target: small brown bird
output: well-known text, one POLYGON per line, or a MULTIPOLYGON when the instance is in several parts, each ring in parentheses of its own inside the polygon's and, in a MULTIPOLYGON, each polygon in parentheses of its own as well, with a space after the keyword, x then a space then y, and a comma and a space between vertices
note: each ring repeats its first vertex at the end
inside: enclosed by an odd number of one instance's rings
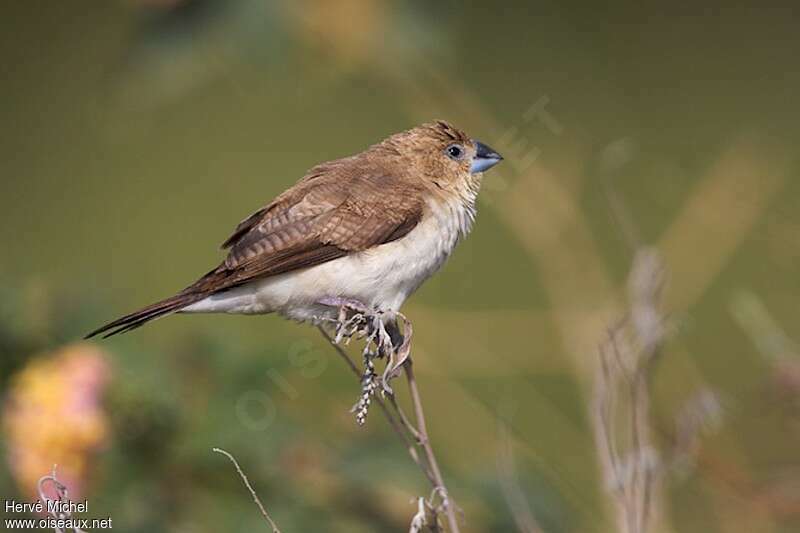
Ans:
POLYGON ((300 321, 314 321, 336 317, 342 302, 354 302, 368 308, 390 313, 397 312, 405 300, 444 263, 458 242, 469 232, 475 216, 482 173, 503 159, 498 153, 441 120, 393 135, 359 154, 315 166, 294 186, 241 222, 221 247, 230 251, 224 262, 179 293, 112 322, 90 333, 86 338, 105 333, 105 337, 135 329, 148 321, 177 312, 188 313, 279 314, 300 321))

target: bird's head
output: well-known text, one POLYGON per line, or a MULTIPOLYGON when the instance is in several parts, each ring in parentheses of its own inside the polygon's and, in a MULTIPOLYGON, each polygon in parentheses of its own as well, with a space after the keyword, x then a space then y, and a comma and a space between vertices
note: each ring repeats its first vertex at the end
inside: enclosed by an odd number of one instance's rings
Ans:
POLYGON ((501 161, 503 157, 487 145, 469 137, 464 132, 441 120, 437 120, 417 127, 389 138, 381 145, 394 151, 414 169, 413 174, 442 189, 459 189, 466 185, 470 188, 475 188, 480 182, 481 174, 501 161))

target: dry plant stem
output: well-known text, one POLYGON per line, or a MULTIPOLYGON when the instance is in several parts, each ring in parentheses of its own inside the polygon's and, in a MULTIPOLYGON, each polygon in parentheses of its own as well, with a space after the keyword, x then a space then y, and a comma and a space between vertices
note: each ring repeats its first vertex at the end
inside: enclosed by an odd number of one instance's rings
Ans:
MULTIPOLYGON (((445 485, 434 453, 429 440, 421 399, 413 371, 411 358, 408 358, 403 365, 409 385, 410 395, 416 418, 416 428, 412 424, 393 396, 389 396, 390 404, 397 414, 399 421, 394 418, 386 404, 377 395, 375 398, 394 430, 406 445, 412 458, 428 479, 434 490, 434 496, 438 493, 442 498, 448 524, 448 528, 451 533, 459 533, 459 528, 455 512, 455 504, 451 499, 445 485), (425 455, 425 462, 420 458, 411 439, 421 446, 425 455)), ((361 374, 356 365, 342 347, 335 343, 333 339, 323 327, 317 326, 321 333, 331 344, 337 352, 346 362, 354 374, 360 379, 361 374)))
POLYGON ((404 426, 414 439, 417 443, 421 441, 421 436, 419 433, 407 417, 405 413, 399 405, 396 400, 393 394, 388 396, 390 402, 397 413, 403 426, 404 426))
POLYGON ((662 264, 655 250, 642 248, 637 251, 629 278, 630 310, 623 320, 609 328, 608 339, 599 346, 599 365, 593 402, 595 439, 599 457, 617 514, 617 525, 623 533, 644 533, 653 527, 651 516, 659 514, 660 506, 659 489, 665 470, 651 439, 653 431, 650 413, 650 380, 666 336, 666 322, 657 305, 663 278, 662 264))
MULTIPOLYGON (((49 502, 54 501, 61 502, 67 500, 69 495, 67 487, 58 480, 56 475, 57 465, 54 465, 51 474, 40 478, 37 485, 40 500, 45 506, 49 506, 49 502), (44 487, 47 482, 52 484, 56 492, 57 499, 53 500, 46 495, 44 487)), ((71 519, 71 514, 68 510, 63 512, 55 510, 49 510, 49 514, 57 520, 71 519)), ((55 533, 69 533, 66 529, 57 526, 53 529, 55 533)), ((69 530, 73 533, 86 533, 85 530, 74 527, 69 530)))
POLYGON ((219 448, 213 448, 212 451, 226 456, 234 465, 239 475, 259 509, 261 513, 272 529, 273 533, 281 533, 278 527, 271 517, 270 517, 258 496, 250 484, 247 477, 234 457, 228 452, 219 448))
MULTIPOLYGON (((416 430, 410 424, 405 414, 399 406, 395 402, 393 397, 389 397, 392 405, 398 415, 399 421, 394 417, 384 401, 380 397, 376 395, 373 399, 380 407, 390 425, 395 432, 405 445, 412 459, 420 468, 433 487, 436 487, 436 482, 430 469, 427 464, 423 463, 414 445, 414 441, 418 442, 416 430)), ((361 374, 356 365, 350 357, 341 346, 335 343, 333 338, 328 333, 325 329, 319 326, 320 332, 333 347, 336 352, 343 358, 348 366, 357 378, 361 379, 361 374)))
POLYGON ((410 357, 404 364, 404 368, 408 382, 411 399, 414 406, 417 427, 420 437, 419 441, 424 450, 434 478, 435 484, 434 489, 440 491, 443 496, 443 503, 447 518, 449 528, 452 533, 458 533, 459 529, 455 513, 455 507, 450 497, 444 482, 434 453, 429 441, 421 399, 413 371, 413 364, 410 357))

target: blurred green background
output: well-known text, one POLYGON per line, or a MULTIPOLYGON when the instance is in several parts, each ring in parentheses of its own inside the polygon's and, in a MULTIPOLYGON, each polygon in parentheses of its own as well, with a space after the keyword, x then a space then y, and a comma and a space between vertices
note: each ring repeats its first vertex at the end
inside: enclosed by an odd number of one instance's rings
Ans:
POLYGON ((485 179, 476 227, 444 268, 404 306, 415 325, 414 357, 432 436, 449 488, 464 511, 464 531, 521 531, 508 486, 546 532, 616 531, 595 450, 589 410, 598 343, 625 308, 625 281, 632 259, 631 239, 659 247, 669 271, 664 303, 673 330, 651 382, 657 446, 666 454, 679 412, 697 390, 713 390, 722 407, 721 422, 704 434, 688 469, 666 473, 656 532, 800 531, 800 361, 796 344, 800 290, 800 176, 797 156, 800 39, 793 10, 712 1, 691 7, 637 3, 346 1, 81 0, 5 3, 0 36, 0 159, 0 390, 5 398, 0 497, 30 500, 35 479, 57 462, 74 469, 75 492, 89 500, 89 517, 111 516, 120 531, 259 531, 267 528, 229 463, 210 449, 219 445, 237 457, 282 531, 407 531, 415 497, 429 493, 428 485, 376 409, 359 429, 348 411, 359 391, 350 373, 315 329, 272 317, 174 316, 124 336, 87 345, 75 344, 91 328, 182 288, 222 258, 217 248, 238 221, 285 189, 317 162, 355 153, 388 135, 438 117, 447 119, 507 156, 485 179), (77 386, 57 369, 65 348, 105 367, 77 386), (95 388, 97 399, 68 401, 83 386, 95 388), (25 408, 35 398, 54 412, 25 408), (95 426, 82 426, 90 403, 95 426), (620 226, 614 200, 628 219, 620 226))

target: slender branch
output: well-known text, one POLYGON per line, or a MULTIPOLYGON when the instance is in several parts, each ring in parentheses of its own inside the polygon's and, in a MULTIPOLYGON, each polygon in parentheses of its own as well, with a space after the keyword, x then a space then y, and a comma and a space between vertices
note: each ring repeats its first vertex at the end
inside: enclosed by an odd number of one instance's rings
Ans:
MULTIPOLYGON (((38 480, 37 487, 40 499, 49 510, 51 502, 59 502, 68 501, 68 488, 57 479, 57 465, 54 464, 50 475, 43 476, 38 480), (45 486, 48 482, 51 483, 56 494, 56 499, 49 498, 45 490, 45 486)), ((56 508, 48 511, 51 516, 57 520, 63 520, 72 518, 71 512, 68 509, 64 510, 56 508)), ((68 533, 66 529, 58 526, 54 528, 54 533, 68 533)), ((86 533, 84 530, 77 527, 70 528, 73 533, 86 533)))
POLYGON ((317 327, 323 336, 334 348, 345 361, 348 365, 351 370, 356 376, 360 378, 360 373, 356 365, 347 353, 343 350, 341 346, 337 344, 327 331, 323 327, 318 325, 317 327))
POLYGON ((212 448, 212 451, 226 456, 234 465, 239 475, 259 509, 262 515, 271 527, 274 533, 281 533, 279 528, 267 512, 255 491, 250 484, 248 479, 235 458, 228 452, 219 448, 212 448))
POLYGON ((388 396, 389 400, 392 406, 398 414, 401 423, 412 436, 416 442, 420 442, 422 438, 420 434, 410 421, 400 405, 397 402, 395 396, 392 394, 388 396))
POLYGON ((410 356, 404 364, 404 368, 409 387, 410 395, 414 409, 417 425, 417 429, 420 436, 419 442, 425 452, 426 457, 432 471, 435 483, 434 489, 441 493, 450 531, 453 533, 458 533, 459 529, 454 506, 444 482, 433 450, 428 436, 423 408, 419 392, 413 370, 413 364, 410 356))
MULTIPOLYGON (((410 396, 414 410, 416 422, 416 428, 411 422, 395 399, 393 395, 389 395, 389 405, 376 395, 374 399, 378 404, 392 427, 407 447, 409 454, 428 479, 433 489, 433 496, 437 494, 442 498, 442 502, 447 518, 448 528, 451 533, 460 533, 455 511, 455 506, 444 483, 434 452, 430 444, 420 395, 414 375, 411 358, 409 356, 403 364, 409 386, 410 396), (420 457, 413 443, 417 444, 423 449, 425 460, 420 457), (390 406, 397 415, 397 419, 391 414, 390 406)), ((360 379, 361 374, 357 366, 343 348, 337 344, 327 331, 323 327, 317 326, 321 333, 343 359, 354 374, 360 379)))
MULTIPOLYGON (((374 399, 381 409, 390 425, 395 432, 405 445, 413 461, 418 465, 433 487, 437 485, 430 468, 423 462, 414 446, 414 441, 418 442, 416 429, 411 426, 405 414, 396 403, 393 397, 389 397, 393 407, 398 415, 399 421, 394 417, 386 404, 379 396, 375 396, 374 399)), ((360 379, 361 375, 356 365, 347 353, 340 345, 335 343, 333 339, 323 327, 317 326, 321 333, 332 346, 337 353, 342 357, 355 376, 360 379)))

